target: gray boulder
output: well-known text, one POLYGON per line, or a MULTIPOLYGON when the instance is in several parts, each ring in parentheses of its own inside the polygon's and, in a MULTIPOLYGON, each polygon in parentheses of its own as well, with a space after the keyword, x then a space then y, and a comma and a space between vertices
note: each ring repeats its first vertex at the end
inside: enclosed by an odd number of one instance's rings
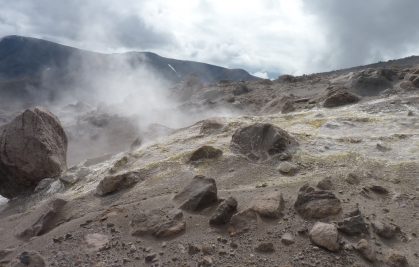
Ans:
POLYGON ((15 197, 23 193, 33 190, 42 179, 49 177, 56 177, 66 170, 67 137, 59 121, 53 114, 46 110, 41 108, 34 108, 26 110, 12 121, 0 128, 0 195, 11 198, 15 197))
POLYGON ((264 161, 276 156, 293 152, 298 143, 295 139, 284 130, 269 123, 256 123, 249 126, 238 129, 233 135, 230 145, 231 150, 235 153, 244 155, 249 159, 253 161, 264 161))
POLYGON ((309 219, 319 219, 323 218, 340 213, 342 209, 340 200, 330 191, 319 190, 317 191, 313 188, 305 184, 300 190, 296 201, 294 207, 299 214, 303 217, 309 219))
POLYGON ((184 210, 191 211, 199 211, 214 204, 218 201, 216 184, 214 179, 205 177, 206 176, 198 175, 193 178, 190 184, 185 187, 182 192, 178 193, 174 198, 175 201, 181 203, 180 208, 184 210))
POLYGON ((309 233, 310 240, 315 244, 328 250, 333 251, 338 251, 340 247, 339 244, 339 238, 338 231, 335 225, 319 222, 317 222, 312 228, 309 233))
POLYGON ((337 107, 345 105, 352 104, 359 102, 360 98, 356 95, 346 90, 346 88, 336 88, 338 89, 333 89, 328 92, 325 99, 323 103, 323 106, 329 108, 337 107))

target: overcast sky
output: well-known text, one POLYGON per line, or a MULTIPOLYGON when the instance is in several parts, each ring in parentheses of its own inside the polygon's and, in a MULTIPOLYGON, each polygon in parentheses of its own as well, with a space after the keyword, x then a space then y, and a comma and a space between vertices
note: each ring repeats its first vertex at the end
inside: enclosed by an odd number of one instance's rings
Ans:
POLYGON ((0 0, 0 36, 15 34, 42 38, 86 49, 105 52, 118 52, 130 50, 153 51, 163 56, 183 59, 196 60, 228 67, 239 67, 263 76, 268 72, 271 78, 279 73, 299 74, 317 72, 419 54, 419 1, 415 0, 260 0, 254 1, 224 0, 90 0, 0 0))

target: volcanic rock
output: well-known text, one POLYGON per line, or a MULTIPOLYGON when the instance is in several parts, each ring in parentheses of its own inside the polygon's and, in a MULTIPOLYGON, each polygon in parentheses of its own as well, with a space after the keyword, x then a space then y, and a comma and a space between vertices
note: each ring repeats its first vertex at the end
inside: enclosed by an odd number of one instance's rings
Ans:
POLYGON ((50 112, 42 108, 35 108, 26 110, 12 121, 0 128, 0 195, 11 198, 35 188, 39 181, 45 178, 59 176, 66 168, 67 137, 58 119, 50 112))
POLYGON ((215 148, 211 146, 202 146, 193 152, 189 160, 192 162, 207 159, 211 159, 220 157, 223 153, 222 150, 215 148))
POLYGON ((211 217, 209 221, 210 225, 222 225, 228 223, 235 212, 236 212, 237 208, 237 201, 232 197, 230 197, 224 201, 219 205, 214 213, 211 217))
POLYGON ((55 226, 56 217, 61 210, 67 202, 66 200, 58 198, 51 200, 45 204, 42 208, 42 215, 29 227, 17 235, 20 238, 26 240, 31 238, 35 236, 40 236, 54 228, 55 226))
POLYGON ((301 216, 305 218, 312 219, 319 219, 323 218, 340 213, 341 209, 341 202, 332 192, 323 190, 315 191, 315 189, 306 185, 299 189, 300 190, 296 201, 294 207, 301 216))
POLYGON ((375 250, 374 250, 366 239, 361 239, 355 246, 355 250, 356 250, 360 253, 362 257, 371 262, 374 262, 376 259, 376 254, 375 250))
POLYGON ((40 254, 36 252, 30 251, 32 252, 25 252, 27 251, 23 252, 11 263, 11 267, 43 267, 47 266, 46 262, 40 254))
POLYGON ((283 173, 281 174, 294 175, 298 170, 298 166, 292 163, 287 161, 284 161, 280 163, 278 167, 279 172, 283 173))
POLYGON ((385 260, 386 266, 393 267, 405 267, 409 265, 407 259, 403 254, 398 251, 394 250, 390 250, 389 252, 388 250, 386 257, 385 255, 385 260))
POLYGON ((175 201, 181 203, 180 208, 189 211, 198 211, 203 209, 214 204, 218 201, 216 184, 214 178, 209 178, 199 175, 194 177, 190 184, 185 187, 182 192, 178 193, 174 198, 175 201))
POLYGON ((319 246, 327 249, 331 251, 338 251, 339 249, 339 237, 337 229, 335 225, 319 222, 317 222, 310 231, 309 234, 310 240, 315 244, 319 246))
POLYGON ((186 224, 184 220, 182 211, 176 209, 167 211, 163 209, 157 209, 148 211, 136 213, 133 217, 130 223, 132 229, 131 234, 134 236, 140 236, 151 235, 158 238, 162 238, 174 236, 184 231, 186 227, 186 224))
POLYGON ((386 239, 390 239, 396 236, 396 234, 400 232, 400 228, 397 226, 396 225, 383 223, 379 221, 373 221, 371 224, 373 229, 375 233, 381 237, 386 239))
POLYGON ((138 172, 132 171, 134 172, 129 172, 117 175, 109 176, 104 177, 99 183, 97 186, 96 190, 96 194, 100 196, 106 196, 104 195, 110 194, 123 189, 129 188, 133 186, 142 180, 142 178, 139 172, 138 172))
POLYGON ((265 194, 261 196, 256 197, 253 201, 251 205, 251 209, 258 213, 260 216, 268 218, 276 219, 282 216, 282 212, 284 208, 284 201, 282 195, 282 194, 274 192, 274 193, 269 194, 265 194))
POLYGON ((347 217, 342 220, 344 221, 338 222, 338 230, 346 234, 351 235, 358 235, 363 233, 366 234, 368 233, 368 227, 364 220, 362 215, 360 211, 358 209, 347 217))
POLYGON ((234 153, 245 155, 249 159, 255 161, 263 161, 269 159, 274 156, 283 153, 287 153, 293 150, 298 144, 296 140, 285 131, 280 128, 268 123, 258 123, 238 129, 233 135, 230 145, 231 149, 234 153))
POLYGON ((338 88, 329 92, 328 93, 326 98, 323 103, 323 106, 328 108, 337 107, 345 105, 357 103, 360 99, 359 97, 353 94, 342 88, 338 88))

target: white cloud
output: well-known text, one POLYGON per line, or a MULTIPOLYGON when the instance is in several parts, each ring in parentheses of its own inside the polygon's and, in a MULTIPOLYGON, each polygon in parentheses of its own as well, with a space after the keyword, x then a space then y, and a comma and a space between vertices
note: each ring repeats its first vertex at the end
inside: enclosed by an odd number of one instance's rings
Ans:
POLYGON ((94 1, 70 0, 66 1, 46 0, 0 0, 0 35, 17 34, 41 37, 88 49, 104 51, 149 50, 168 57, 195 60, 230 67, 242 67, 254 73, 264 69, 272 73, 282 73, 297 74, 321 71, 339 67, 366 63, 374 60, 405 56, 418 51, 415 45, 417 40, 414 28, 419 22, 419 17, 413 14, 419 7, 419 2, 415 0, 407 0, 403 2, 387 0, 373 0, 369 2, 354 0, 343 4, 330 0, 311 1, 307 0, 263 0, 253 1, 225 0, 179 0, 175 1, 161 0, 100 0, 94 1), (400 38, 396 40, 390 36, 400 38))
POLYGON ((268 73, 266 72, 254 72, 256 73, 252 73, 252 75, 263 79, 269 79, 268 73))

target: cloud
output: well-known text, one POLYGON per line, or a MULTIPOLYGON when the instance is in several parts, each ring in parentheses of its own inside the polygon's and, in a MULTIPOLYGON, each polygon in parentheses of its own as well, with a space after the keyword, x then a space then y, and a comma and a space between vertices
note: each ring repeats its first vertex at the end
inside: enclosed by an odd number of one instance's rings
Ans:
POLYGON ((89 1, 75 0, 65 1, 43 0, 31 0, 27 1, 21 0, 10 1, 0 0, 1 7, 0 14, 0 35, 15 34, 24 35, 43 38, 93 50, 133 49, 146 49, 159 48, 176 42, 168 31, 155 29, 152 24, 146 24, 139 11, 140 6, 133 1, 125 1, 126 7, 122 1, 105 0, 99 1, 89 1))
POLYGON ((253 76, 259 77, 265 79, 269 79, 268 73, 267 72, 263 72, 259 71, 259 72, 252 73, 253 76))
POLYGON ((419 49, 416 45, 419 40, 419 32, 416 28, 419 23, 419 18, 416 14, 419 9, 419 2, 415 0, 398 1, 394 0, 347 1, 321 0, 317 1, 305 0, 261 0, 257 1, 221 0, 179 0, 175 1, 159 0, 70 0, 66 1, 44 0, 0 0, 0 35, 17 34, 39 37, 87 49, 108 52, 118 52, 130 50, 148 50, 169 57, 200 61, 235 68, 244 68, 253 73, 262 70, 272 73, 281 73, 298 74, 323 71, 401 57, 419 53, 419 49))
POLYGON ((345 1, 324 0, 314 1, 306 0, 304 1, 306 11, 316 16, 319 20, 319 27, 328 40, 327 51, 324 51, 320 60, 317 64, 319 69, 326 69, 347 67, 407 56, 419 52, 417 45, 419 38, 419 32, 416 27, 419 25, 419 16, 417 16, 417 10, 419 10, 419 1, 415 0, 405 0, 401 1, 391 0, 373 0, 365 1, 361 0, 345 1))

